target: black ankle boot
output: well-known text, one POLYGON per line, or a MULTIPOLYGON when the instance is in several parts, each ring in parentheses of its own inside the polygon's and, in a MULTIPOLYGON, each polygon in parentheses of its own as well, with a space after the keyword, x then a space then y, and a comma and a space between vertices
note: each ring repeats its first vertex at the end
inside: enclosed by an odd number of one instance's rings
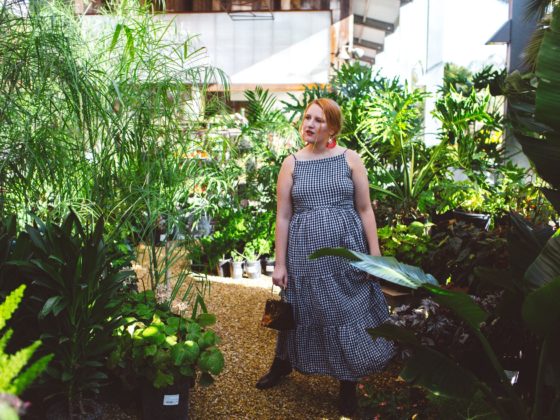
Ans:
POLYGON ((338 406, 340 415, 346 417, 351 417, 356 413, 357 407, 356 382, 348 381, 340 381, 340 386, 339 399, 338 406))
POLYGON ((289 360, 284 360, 276 357, 273 362, 269 372, 259 379, 255 386, 259 389, 265 389, 273 387, 279 383, 282 377, 286 376, 291 373, 292 369, 289 360))

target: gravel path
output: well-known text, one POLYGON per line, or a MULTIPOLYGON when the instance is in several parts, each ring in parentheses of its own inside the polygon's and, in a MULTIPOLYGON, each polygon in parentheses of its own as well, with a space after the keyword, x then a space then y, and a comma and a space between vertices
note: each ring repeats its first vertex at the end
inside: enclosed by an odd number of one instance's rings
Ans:
MULTIPOLYGON (((273 389, 262 391, 255 388, 256 380, 266 372, 273 358, 275 342, 275 332, 259 325, 266 299, 270 297, 271 291, 263 288, 272 283, 265 279, 253 288, 237 284, 212 283, 211 292, 206 301, 209 311, 217 315, 218 322, 215 329, 222 339, 220 347, 224 354, 226 363, 224 371, 217 378, 216 383, 207 388, 195 387, 190 399, 192 419, 338 419, 336 403, 338 391, 338 382, 332 378, 321 376, 307 376, 294 372, 279 385, 273 389)), ((253 281, 246 279, 247 284, 253 281)))

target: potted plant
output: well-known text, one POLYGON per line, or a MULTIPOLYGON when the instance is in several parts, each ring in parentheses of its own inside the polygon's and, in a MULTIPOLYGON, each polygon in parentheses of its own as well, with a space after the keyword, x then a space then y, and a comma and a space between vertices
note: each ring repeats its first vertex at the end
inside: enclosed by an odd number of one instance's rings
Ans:
POLYGON ((17 245, 20 249, 28 248, 33 254, 33 259, 9 261, 10 266, 19 268, 29 291, 30 299, 24 303, 13 320, 19 325, 26 324, 28 332, 39 333, 42 344, 40 351, 54 354, 39 389, 48 403, 44 418, 68 419, 81 418, 102 418, 102 406, 91 397, 98 393, 107 378, 103 365, 114 346, 113 331, 122 321, 119 313, 123 295, 121 291, 126 280, 133 274, 129 270, 121 270, 122 256, 113 243, 104 239, 104 220, 101 216, 92 227, 82 224, 74 212, 70 212, 60 225, 35 218, 35 224, 26 226, 26 234, 19 234, 17 245))
POLYGON ((247 273, 250 278, 259 278, 261 273, 263 269, 262 265, 262 261, 259 261, 259 257, 270 253, 271 249, 271 245, 269 241, 263 237, 259 237, 254 239, 246 244, 244 253, 247 260, 247 273), (251 269, 256 271, 249 273, 249 267, 251 267, 251 269), (254 262, 254 265, 250 263, 250 262, 254 262))
POLYGON ((245 271, 247 275, 250 279, 256 279, 260 278, 261 270, 261 265, 259 259, 259 255, 257 251, 253 242, 250 242, 245 246, 243 254, 246 260, 245 265, 245 271))
MULTIPOLYGON (((126 318, 126 323, 115 330, 118 345, 109 358, 109 368, 117 371, 127 388, 132 388, 141 382, 142 414, 144 420, 157 419, 182 420, 188 418, 188 404, 189 388, 197 377, 200 385, 208 385, 214 382, 213 377, 222 371, 224 364, 224 357, 217 346, 219 339, 215 332, 206 328, 215 323, 215 315, 204 313, 194 318, 183 318, 157 309, 151 302, 145 304, 138 304, 138 314, 133 313, 126 318), (146 307, 153 307, 151 321, 145 321, 146 307)), ((148 297, 154 297, 152 292, 148 297)))
POLYGON ((233 251, 231 255, 232 255, 232 257, 230 263, 231 271, 230 269, 231 275, 231 277, 235 279, 241 279, 243 276, 243 265, 244 255, 236 251, 233 251))

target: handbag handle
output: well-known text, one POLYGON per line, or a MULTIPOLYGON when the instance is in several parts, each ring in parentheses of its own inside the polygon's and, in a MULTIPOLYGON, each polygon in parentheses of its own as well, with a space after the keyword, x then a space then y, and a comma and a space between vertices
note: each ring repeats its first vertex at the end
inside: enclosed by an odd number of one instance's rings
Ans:
MULTIPOLYGON (((281 301, 285 301, 284 296, 284 288, 281 287, 281 286, 277 286, 280 288, 279 296, 281 301)), ((272 284, 271 290, 271 294, 274 298, 274 284, 272 284)))

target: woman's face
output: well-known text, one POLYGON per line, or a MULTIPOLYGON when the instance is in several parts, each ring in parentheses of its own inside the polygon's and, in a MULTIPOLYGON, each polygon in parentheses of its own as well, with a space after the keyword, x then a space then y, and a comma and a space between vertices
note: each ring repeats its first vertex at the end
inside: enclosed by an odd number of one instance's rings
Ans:
POLYGON ((305 142, 314 144, 328 141, 331 134, 323 111, 317 104, 312 104, 307 110, 304 116, 301 130, 302 132, 302 137, 305 142))

